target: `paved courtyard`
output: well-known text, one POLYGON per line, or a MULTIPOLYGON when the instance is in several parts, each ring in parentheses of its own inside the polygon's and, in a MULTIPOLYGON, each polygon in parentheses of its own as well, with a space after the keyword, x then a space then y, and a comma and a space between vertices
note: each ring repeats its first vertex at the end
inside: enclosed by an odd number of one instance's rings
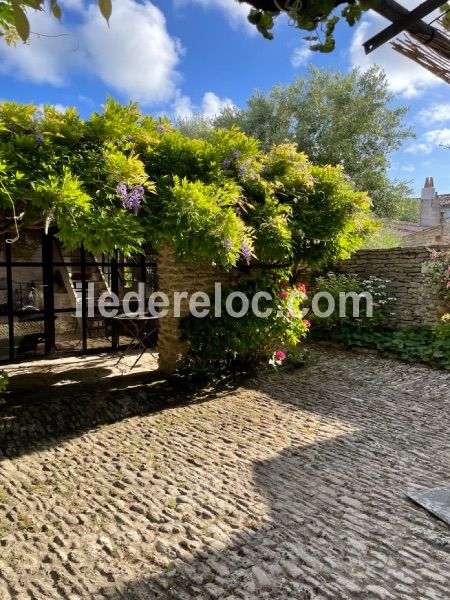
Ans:
POLYGON ((244 382, 240 387, 192 396, 158 381, 126 390, 95 392, 86 385, 76 395, 0 408, 0 599, 174 599, 373 599, 444 600, 450 598, 450 528, 405 498, 405 491, 450 484, 450 375, 365 354, 320 350, 308 368, 292 372, 279 372, 244 382))

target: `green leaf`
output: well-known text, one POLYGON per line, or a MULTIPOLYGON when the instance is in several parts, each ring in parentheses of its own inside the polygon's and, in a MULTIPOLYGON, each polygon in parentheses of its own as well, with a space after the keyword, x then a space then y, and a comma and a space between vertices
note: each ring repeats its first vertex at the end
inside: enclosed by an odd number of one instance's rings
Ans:
POLYGON ((25 43, 28 39, 30 34, 30 27, 28 19, 24 11, 18 2, 14 2, 13 7, 14 18, 15 26, 20 37, 25 43))
POLYGON ((111 0, 98 0, 98 3, 100 11, 103 16, 108 23, 112 13, 112 4, 111 0))
POLYGON ((54 16, 59 20, 61 19, 62 12, 60 6, 56 3, 58 2, 53 2, 51 6, 51 9, 54 16))
POLYGON ((23 5, 29 6, 32 8, 36 10, 43 10, 43 0, 24 0, 23 5))

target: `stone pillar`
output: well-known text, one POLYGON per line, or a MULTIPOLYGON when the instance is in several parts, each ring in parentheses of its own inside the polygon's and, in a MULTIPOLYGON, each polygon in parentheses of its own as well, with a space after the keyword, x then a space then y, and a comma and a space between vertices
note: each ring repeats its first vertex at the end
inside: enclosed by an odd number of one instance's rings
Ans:
POLYGON ((168 314, 159 320, 158 343, 158 354, 159 352, 158 364, 159 370, 165 373, 172 373, 182 361, 186 354, 189 348, 188 343, 179 341, 180 334, 179 329, 179 319, 173 316, 173 310, 174 308, 172 303, 174 291, 180 290, 180 284, 184 274, 185 264, 175 262, 175 252, 173 248, 165 246, 158 252, 158 290, 167 294, 171 304, 168 310, 168 314))
MULTIPOLYGON (((180 317, 175 317, 173 304, 174 292, 188 292, 188 299, 196 292, 203 292, 213 297, 216 283, 221 283, 223 287, 238 275, 237 269, 227 272, 222 268, 210 263, 204 262, 194 268, 180 261, 176 261, 174 248, 167 246, 163 246, 158 253, 158 273, 159 291, 164 292, 169 297, 170 305, 167 316, 160 319, 158 337, 159 371, 169 374, 175 371, 177 367, 181 366, 189 349, 189 342, 180 342, 180 319, 189 314, 189 300, 182 300, 180 306, 180 317)), ((263 267, 254 264, 251 269, 239 272, 239 277, 242 282, 259 276, 263 267)), ((215 310, 212 305, 211 310, 215 310)))
POLYGON ((170 305, 167 316, 160 319, 158 336, 159 370, 165 373, 171 373, 182 364, 189 349, 189 342, 180 342, 180 319, 189 314, 189 305, 188 300, 181 300, 180 318, 175 317, 173 304, 174 292, 188 292, 189 298, 194 292, 202 291, 211 296, 214 292, 215 282, 227 283, 231 275, 222 269, 211 264, 204 263, 195 268, 189 266, 185 263, 176 260, 174 248, 165 246, 158 252, 158 272, 159 290, 167 295, 170 301, 170 305))

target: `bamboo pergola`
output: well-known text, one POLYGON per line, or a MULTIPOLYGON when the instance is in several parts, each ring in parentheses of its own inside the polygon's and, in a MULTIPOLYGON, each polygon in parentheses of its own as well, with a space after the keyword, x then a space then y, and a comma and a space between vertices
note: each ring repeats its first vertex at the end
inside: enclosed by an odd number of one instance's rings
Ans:
POLYGON ((376 12, 391 21, 391 25, 364 43, 365 52, 369 53, 404 32, 403 37, 391 41, 391 45, 396 51, 419 64, 446 82, 450 84, 450 20, 448 11, 436 18, 430 23, 426 23, 423 19, 432 13, 443 4, 443 0, 426 0, 411 12, 394 0, 380 0, 372 7, 376 12))
MULTIPOLYGON (((444 81, 450 84, 450 57, 447 56, 445 49, 439 50, 439 48, 431 47, 424 42, 407 34, 402 38, 394 41, 390 44, 396 51, 419 64, 426 69, 444 81)), ((447 35, 450 44, 450 36, 445 27, 442 27, 442 32, 447 35)))

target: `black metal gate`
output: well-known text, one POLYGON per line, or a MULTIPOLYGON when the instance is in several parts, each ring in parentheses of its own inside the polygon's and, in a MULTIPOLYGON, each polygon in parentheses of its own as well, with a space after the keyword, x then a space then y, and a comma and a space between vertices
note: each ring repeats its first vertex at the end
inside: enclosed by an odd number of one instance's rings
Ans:
POLYGON ((21 252, 21 240, 12 244, 5 239, 0 250, 0 363, 13 362, 40 358, 58 353, 73 354, 117 350, 120 344, 121 331, 116 320, 103 318, 89 307, 89 293, 93 288, 95 296, 102 291, 114 294, 121 298, 125 290, 130 290, 142 283, 146 299, 157 287, 156 258, 149 251, 137 256, 125 259, 119 252, 109 255, 94 256, 81 247, 75 252, 65 253, 52 232, 34 231, 23 234, 24 238, 31 236, 27 255, 21 252))

